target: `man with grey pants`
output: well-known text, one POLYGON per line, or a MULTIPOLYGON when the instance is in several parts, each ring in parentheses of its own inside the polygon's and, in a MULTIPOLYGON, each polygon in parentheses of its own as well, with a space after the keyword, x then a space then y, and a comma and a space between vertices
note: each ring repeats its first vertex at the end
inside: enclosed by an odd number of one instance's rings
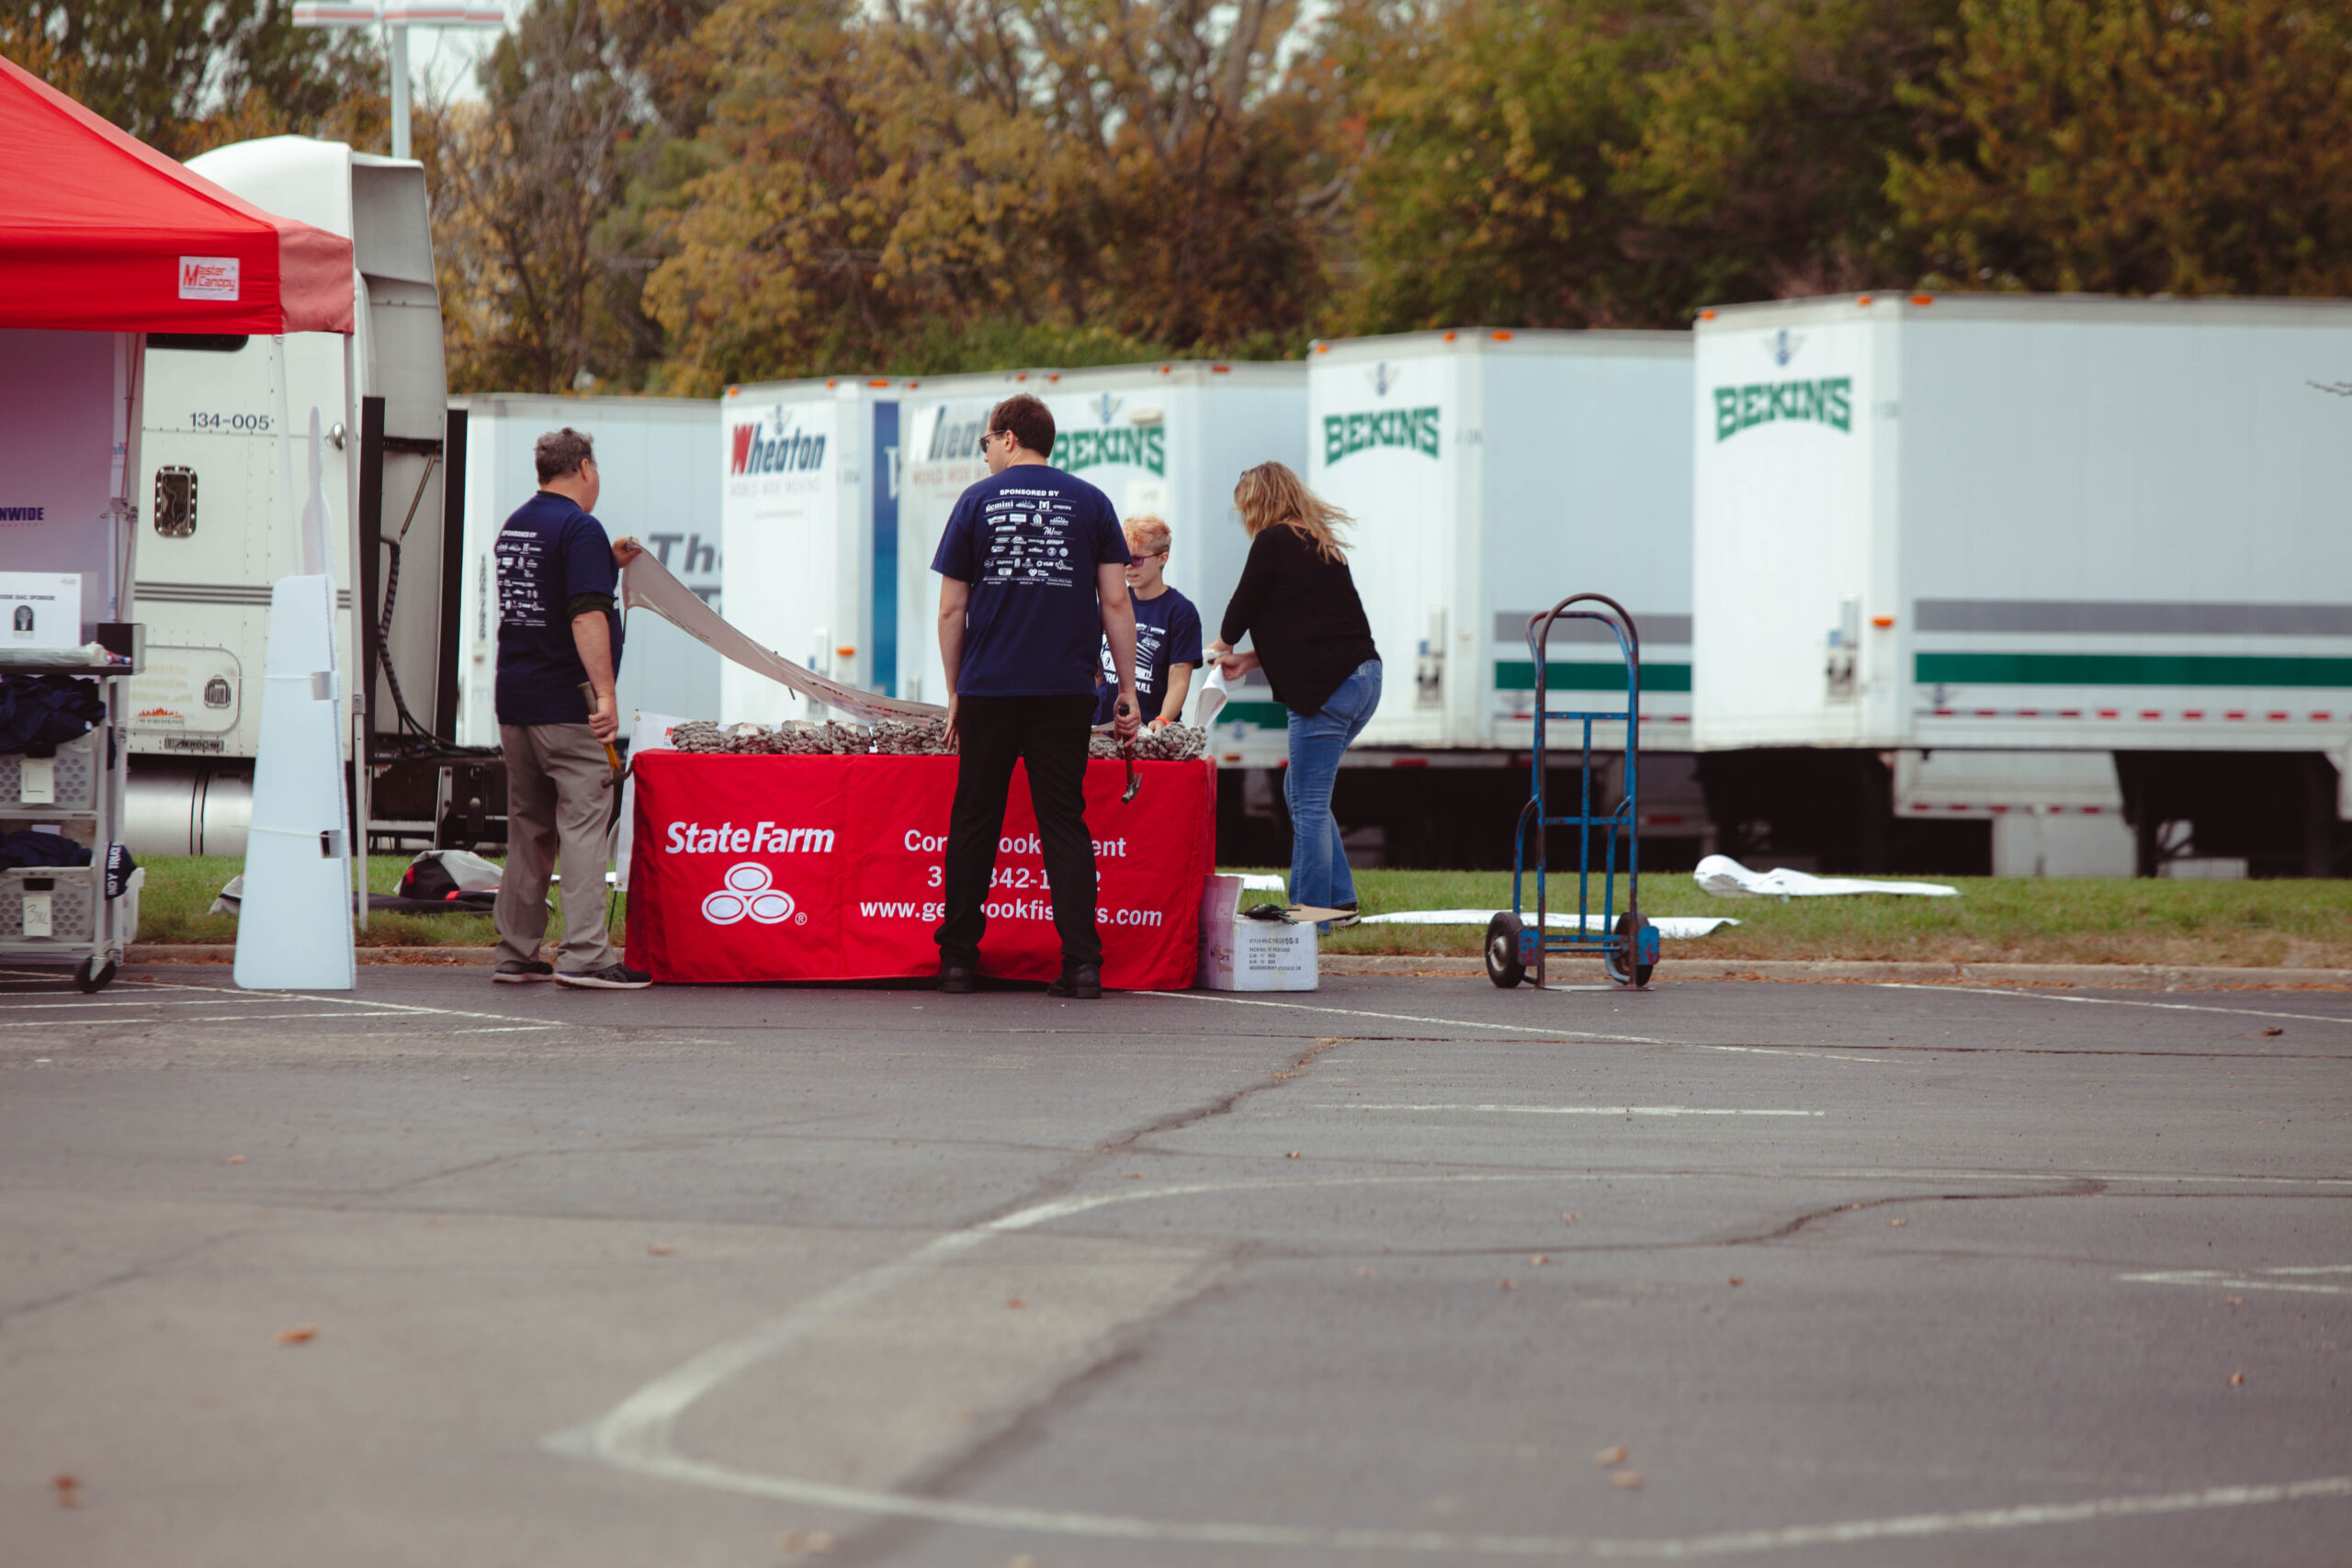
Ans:
POLYGON ((540 490, 505 522, 496 542, 500 613, 495 702, 508 777, 508 851, 493 916, 500 941, 493 979, 501 984, 545 981, 597 988, 642 988, 650 976, 625 967, 605 934, 607 825, 614 800, 605 748, 619 730, 614 684, 620 654, 616 570, 642 552, 633 538, 611 542, 592 512, 601 491, 590 437, 567 427, 539 437, 534 452, 540 490), (560 854, 564 888, 564 939, 557 966, 537 957, 547 924, 549 874, 560 854))

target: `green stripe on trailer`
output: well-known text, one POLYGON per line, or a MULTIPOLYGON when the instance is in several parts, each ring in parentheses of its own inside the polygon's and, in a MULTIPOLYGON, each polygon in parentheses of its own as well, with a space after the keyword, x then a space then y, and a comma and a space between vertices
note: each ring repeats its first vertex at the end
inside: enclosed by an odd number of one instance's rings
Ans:
POLYGON ((1266 728, 1283 728, 1287 726, 1288 711, 1278 702, 1238 702, 1229 700, 1219 709, 1216 723, 1245 722, 1266 728))
POLYGON ((1918 683, 1989 684, 2201 686, 2352 688, 2352 658, 2312 658, 2212 655, 2060 654, 1967 652, 1960 653, 1918 653, 1915 659, 1915 678, 1918 683))
MULTIPOLYGON (((1546 662, 1545 671, 1546 690, 1622 691, 1626 683, 1624 666, 1614 662, 1546 662)), ((1686 663, 1645 663, 1642 667, 1642 687, 1646 692, 1689 693, 1691 688, 1691 666, 1686 663)), ((1532 660, 1498 660, 1494 668, 1496 690, 1532 692, 1535 688, 1534 666, 1532 660)))

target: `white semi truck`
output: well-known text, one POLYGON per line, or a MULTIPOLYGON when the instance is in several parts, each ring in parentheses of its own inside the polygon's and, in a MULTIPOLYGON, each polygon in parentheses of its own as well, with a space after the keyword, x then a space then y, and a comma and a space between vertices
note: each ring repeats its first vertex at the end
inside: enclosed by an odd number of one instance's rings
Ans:
POLYGON ((131 683, 131 775, 125 838, 136 852, 241 854, 245 844, 271 586, 299 566, 295 520, 308 477, 302 441, 314 405, 328 427, 326 488, 331 500, 346 752, 367 758, 355 790, 377 840, 433 833, 440 774, 416 761, 455 740, 458 559, 444 526, 465 483, 464 424, 447 410, 439 309, 422 164, 356 153, 339 143, 282 136, 227 146, 190 161, 193 170, 263 208, 353 240, 360 308, 349 344, 333 334, 251 337, 149 336, 139 489, 145 504, 136 595, 150 640, 147 671, 131 683))
POLYGON ((2352 802, 2352 402, 2328 393, 2352 372, 2352 303, 1879 293, 1722 308, 1702 314, 1688 435, 1695 449, 1694 724, 1708 793, 1726 852, 1825 867, 2124 875, 2202 866, 2325 875, 2346 870, 2352 802))

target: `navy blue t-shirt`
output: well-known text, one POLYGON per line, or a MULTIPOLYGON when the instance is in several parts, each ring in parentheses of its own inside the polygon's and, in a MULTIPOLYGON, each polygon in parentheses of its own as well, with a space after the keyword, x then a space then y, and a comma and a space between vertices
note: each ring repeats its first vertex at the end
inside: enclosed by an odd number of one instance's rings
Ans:
MULTIPOLYGON (((1196 606, 1172 586, 1148 601, 1130 595, 1136 620, 1136 674, 1140 722, 1148 725, 1159 716, 1165 701, 1170 666, 1181 663, 1203 663, 1202 622, 1196 606)), ((1100 648, 1102 686, 1099 691, 1094 723, 1098 726, 1112 722, 1117 696, 1115 667, 1106 635, 1100 648)))
MULTIPOLYGON (((616 592, 617 570, 604 525, 567 497, 541 491, 508 517, 495 543, 500 613, 495 696, 496 716, 502 725, 585 724, 590 709, 577 688, 589 679, 573 640, 569 605, 574 594, 616 592)), ((615 673, 619 670, 622 638, 616 612, 607 613, 615 673)))
POLYGON ((966 489, 950 515, 932 565, 934 571, 971 585, 957 690, 963 695, 1091 695, 1103 631, 1097 590, 1097 566, 1131 559, 1112 504, 1097 488, 1049 466, 1022 463, 966 489))

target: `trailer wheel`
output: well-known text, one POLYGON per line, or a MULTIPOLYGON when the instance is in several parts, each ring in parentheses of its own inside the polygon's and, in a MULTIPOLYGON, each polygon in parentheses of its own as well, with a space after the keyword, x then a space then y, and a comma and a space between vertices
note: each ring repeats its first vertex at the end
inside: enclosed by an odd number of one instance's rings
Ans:
POLYGON ((1496 987, 1508 989, 1519 986, 1524 977, 1525 966, 1520 957, 1521 921, 1517 914, 1506 911, 1495 914, 1489 921, 1485 946, 1485 961, 1487 976, 1496 987))
POLYGON ((1645 944, 1643 938, 1650 924, 1638 911, 1630 909, 1619 917, 1615 929, 1615 939, 1602 950, 1603 967, 1610 977, 1621 985, 1639 988, 1647 987, 1654 970, 1654 963, 1639 961, 1645 944))
POLYGON ((74 980, 79 989, 85 993, 94 994, 107 987, 117 976, 119 965, 110 960, 99 967, 95 958, 85 961, 74 972, 74 980))

